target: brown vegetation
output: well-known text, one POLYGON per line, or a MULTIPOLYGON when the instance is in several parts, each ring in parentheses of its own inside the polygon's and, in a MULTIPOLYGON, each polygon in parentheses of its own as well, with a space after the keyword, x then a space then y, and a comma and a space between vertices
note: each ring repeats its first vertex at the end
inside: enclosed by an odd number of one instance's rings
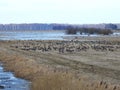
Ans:
MULTIPOLYGON (((0 42, 0 61, 3 62, 6 69, 14 72, 16 76, 24 78, 30 80, 32 83, 32 90, 120 90, 120 89, 119 85, 117 85, 109 84, 113 82, 108 82, 105 80, 100 79, 96 80, 91 80, 88 75, 90 75, 87 73, 93 73, 92 75, 98 74, 101 76, 110 77, 115 79, 120 79, 118 75, 119 75, 119 70, 116 70, 112 68, 109 68, 101 67, 98 65, 91 64, 79 61, 73 59, 76 55, 77 58, 80 54, 81 55, 81 59, 82 61, 82 57, 86 62, 85 58, 87 57, 90 59, 92 58, 93 59, 105 53, 106 51, 109 55, 110 54, 114 52, 118 54, 119 55, 118 53, 120 49, 120 42, 116 40, 112 41, 6 41, 0 42), (91 55, 89 52, 93 53, 93 57, 89 57, 87 56, 91 55), (85 73, 81 73, 82 70, 85 73), (70 51, 74 50, 72 53, 70 51), (98 53, 98 56, 94 56, 97 55, 98 53), (73 58, 70 57, 74 56, 73 57, 73 58)), ((102 56, 100 59, 104 59, 102 56)), ((106 56, 107 58, 107 53, 106 56)))

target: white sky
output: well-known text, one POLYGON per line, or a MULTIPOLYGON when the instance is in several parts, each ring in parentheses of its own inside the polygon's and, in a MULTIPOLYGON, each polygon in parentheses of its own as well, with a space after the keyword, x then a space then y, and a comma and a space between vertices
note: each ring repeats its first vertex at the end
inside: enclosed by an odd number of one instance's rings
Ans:
POLYGON ((95 23, 120 23, 120 0, 0 0, 0 23, 65 23, 76 24, 95 23))

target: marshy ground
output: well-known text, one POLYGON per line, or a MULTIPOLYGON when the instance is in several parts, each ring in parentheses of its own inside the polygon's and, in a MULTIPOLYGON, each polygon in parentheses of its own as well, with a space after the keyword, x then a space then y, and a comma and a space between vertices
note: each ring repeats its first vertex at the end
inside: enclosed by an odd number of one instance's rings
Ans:
POLYGON ((119 88, 120 82, 120 37, 111 37, 107 36, 109 37, 78 37, 73 40, 38 40, 8 41, 0 41, 0 61, 4 63, 6 69, 15 72, 15 75, 29 80, 32 82, 32 89, 35 90, 120 90, 120 86, 119 88))

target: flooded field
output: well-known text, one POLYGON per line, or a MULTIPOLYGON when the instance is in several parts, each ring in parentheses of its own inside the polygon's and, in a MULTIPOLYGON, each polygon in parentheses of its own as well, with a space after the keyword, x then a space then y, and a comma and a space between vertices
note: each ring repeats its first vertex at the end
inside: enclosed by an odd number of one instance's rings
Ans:
POLYGON ((0 31, 0 40, 56 40, 54 39, 61 40, 63 35, 64 37, 65 35, 65 31, 0 31))
POLYGON ((0 90, 30 90, 29 85, 30 83, 28 81, 18 78, 17 78, 12 74, 14 73, 9 72, 5 72, 3 69, 2 64, 0 64, 0 90))
MULTIPOLYGON (((29 30, 24 31, 20 30, 22 31, 0 31, 0 40, 62 40, 66 38, 66 37, 70 37, 73 36, 74 37, 79 36, 77 37, 82 36, 87 37, 88 35, 87 34, 79 35, 81 34, 73 35, 67 35, 65 32, 65 30, 50 30, 44 31, 46 30, 42 31, 44 30, 38 31, 40 30, 36 31, 38 30, 34 31, 27 31, 29 30)), ((120 33, 115 33, 111 36, 117 36, 115 35, 120 36, 120 33)), ((94 37, 99 36, 101 35, 90 35, 88 36, 94 37)))

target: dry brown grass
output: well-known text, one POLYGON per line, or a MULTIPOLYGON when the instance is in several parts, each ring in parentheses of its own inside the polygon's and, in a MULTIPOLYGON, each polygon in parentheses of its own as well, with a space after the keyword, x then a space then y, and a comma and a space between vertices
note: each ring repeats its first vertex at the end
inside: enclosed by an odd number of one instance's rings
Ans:
POLYGON ((99 82, 94 83, 90 82, 92 83, 88 83, 85 79, 80 78, 82 79, 78 79, 74 78, 74 76, 70 74, 54 73, 52 73, 48 75, 40 76, 40 77, 35 79, 33 82, 32 89, 35 90, 119 90, 120 88, 116 86, 111 85, 101 81, 102 82, 97 83, 99 82))
POLYGON ((116 86, 111 85, 104 82, 94 83, 96 82, 87 82, 87 79, 83 78, 82 77, 78 79, 79 78, 75 78, 74 74, 67 72, 69 73, 63 72, 53 72, 55 71, 43 65, 39 65, 33 60, 28 59, 21 57, 17 55, 12 55, 12 56, 7 53, 0 52, 0 61, 3 62, 7 70, 9 70, 15 72, 15 75, 29 80, 32 81, 32 90, 120 90, 120 88, 116 86))
MULTIPOLYGON (((3 62, 6 69, 14 72, 16 76, 26 79, 30 80, 32 82, 32 86, 31 89, 34 90, 120 90, 120 87, 118 86, 113 85, 103 81, 91 81, 84 77, 85 76, 76 77, 76 75, 75 74, 68 71, 69 72, 60 71, 53 68, 46 65, 37 63, 34 59, 26 57, 23 55, 19 53, 9 51, 9 49, 7 49, 5 50, 0 48, 0 62, 3 62)), ((49 59, 51 59, 50 57, 49 59)))

